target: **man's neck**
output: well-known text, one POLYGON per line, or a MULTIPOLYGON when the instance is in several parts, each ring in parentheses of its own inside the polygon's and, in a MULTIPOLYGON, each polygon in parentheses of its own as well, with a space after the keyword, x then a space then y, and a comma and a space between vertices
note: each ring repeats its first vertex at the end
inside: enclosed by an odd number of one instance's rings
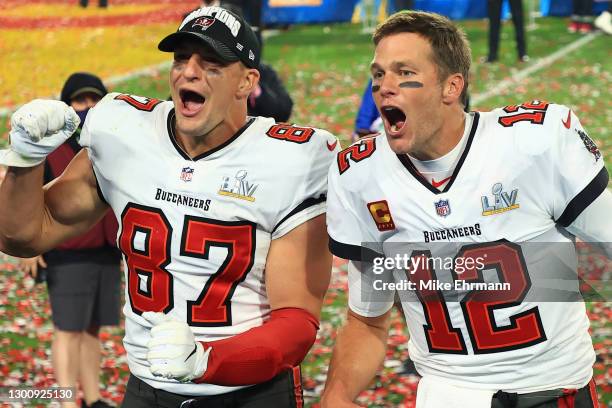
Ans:
POLYGON ((465 116, 464 111, 460 110, 448 116, 443 122, 441 127, 429 138, 427 143, 423 145, 421 149, 409 153, 409 155, 422 161, 433 160, 437 159, 447 154, 458 145, 465 131, 465 116))
POLYGON ((231 122, 227 120, 220 123, 206 134, 198 136, 185 135, 180 132, 175 125, 174 130, 175 140, 181 148, 189 157, 193 158, 215 149, 225 143, 235 135, 246 123, 246 115, 242 121, 237 121, 231 122))

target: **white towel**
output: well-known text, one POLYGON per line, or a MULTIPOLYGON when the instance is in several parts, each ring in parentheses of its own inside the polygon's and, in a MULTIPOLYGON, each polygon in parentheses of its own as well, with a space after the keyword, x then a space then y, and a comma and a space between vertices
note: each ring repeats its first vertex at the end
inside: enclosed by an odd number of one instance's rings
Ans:
POLYGON ((417 395, 416 408, 491 408, 492 397, 495 391, 482 390, 462 387, 450 384, 442 380, 438 377, 423 376, 418 384, 417 395))

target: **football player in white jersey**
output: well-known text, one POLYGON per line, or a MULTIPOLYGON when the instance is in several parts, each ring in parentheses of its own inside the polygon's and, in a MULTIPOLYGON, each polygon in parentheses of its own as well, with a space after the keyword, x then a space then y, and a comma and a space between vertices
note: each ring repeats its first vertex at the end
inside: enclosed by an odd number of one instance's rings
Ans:
POLYGON ((597 407, 597 396, 592 378, 595 359, 584 301, 560 301, 566 293, 578 294, 578 280, 561 280, 567 264, 575 274, 574 236, 596 243, 610 255, 612 200, 602 156, 569 108, 541 101, 514 105, 484 113, 463 113, 471 53, 465 34, 446 18, 432 13, 404 11, 389 17, 374 33, 375 52, 371 65, 374 99, 384 121, 384 134, 363 139, 339 153, 335 164, 330 168, 327 218, 331 252, 349 261, 349 309, 347 323, 338 336, 322 401, 323 407, 350 407, 361 390, 365 389, 384 359, 390 312, 396 294, 400 296, 410 335, 408 350, 421 377, 417 394, 418 408, 465 407, 597 407), (566 285, 556 293, 552 283, 566 285))
POLYGON ((254 34, 242 18, 219 7, 205 7, 188 14, 176 32, 161 40, 158 49, 175 54, 169 77, 172 102, 122 94, 108 94, 89 114, 79 141, 85 147, 58 180, 42 187, 44 157, 77 129, 78 116, 61 102, 37 100, 23 106, 12 116, 11 145, 2 155, 0 161, 10 166, 0 190, 0 250, 23 258, 43 253, 71 236, 81 234, 97 222, 110 206, 120 224, 117 240, 126 264, 125 344, 131 373, 123 407, 272 407, 299 407, 303 405, 299 365, 315 340, 322 301, 329 282, 331 267, 325 224, 327 173, 337 149, 337 139, 326 131, 280 123, 264 117, 247 117, 247 98, 258 82, 259 45, 254 34))

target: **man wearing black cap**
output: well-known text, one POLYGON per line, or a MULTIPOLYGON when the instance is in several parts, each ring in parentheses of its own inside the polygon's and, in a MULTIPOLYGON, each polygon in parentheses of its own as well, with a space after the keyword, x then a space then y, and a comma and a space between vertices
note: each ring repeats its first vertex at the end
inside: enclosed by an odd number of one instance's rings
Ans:
POLYGON ((101 99, 108 93, 106 88, 99 77, 85 72, 78 72, 70 75, 63 87, 61 92, 60 99, 65 103, 72 106, 76 112, 85 112, 79 115, 82 123, 88 110, 94 106, 101 99))
MULTIPOLYGON (((43 255, 19 260, 21 269, 39 281, 46 280, 48 288, 54 326, 54 334, 52 348, 52 359, 55 377, 59 387, 76 387, 78 380, 83 391, 82 407, 104 408, 110 406, 101 400, 99 380, 101 363, 101 345, 98 337, 100 325, 119 325, 120 305, 120 257, 115 242, 118 225, 113 214, 108 212, 103 219, 84 234, 63 243, 43 255), (43 278, 45 270, 48 274, 43 278)), ((98 76, 81 72, 71 75, 66 81, 61 92, 61 100, 73 108, 83 123, 88 112, 108 91, 98 76)), ((48 155, 44 164, 44 184, 49 183, 63 172, 69 163, 81 149, 77 141, 80 126, 73 136, 48 155)), ((62 402, 64 408, 77 407, 73 402, 62 402)))
POLYGON ((242 18, 218 6, 195 10, 181 24, 178 31, 161 40, 159 50, 175 53, 169 79, 172 102, 122 94, 108 94, 89 114, 79 141, 84 148, 56 182, 42 190, 40 162, 79 125, 75 112, 52 101, 32 101, 12 115, 11 147, 0 154, 0 162, 10 166, 0 190, 0 251, 22 257, 41 253, 91 226, 111 206, 120 223, 117 240, 126 264, 125 346, 131 373, 123 407, 187 406, 194 407, 297 407, 303 405, 299 366, 315 339, 323 298, 329 282, 331 265, 325 228, 326 174, 339 146, 335 137, 323 130, 286 124, 262 117, 247 117, 247 98, 258 82, 260 50, 253 31, 242 18))

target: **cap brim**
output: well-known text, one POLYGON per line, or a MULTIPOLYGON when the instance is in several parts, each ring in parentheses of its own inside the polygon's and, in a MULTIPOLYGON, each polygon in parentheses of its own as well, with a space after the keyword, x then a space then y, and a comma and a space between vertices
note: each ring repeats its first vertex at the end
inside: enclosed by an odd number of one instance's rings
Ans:
POLYGON ((173 52, 180 42, 189 39, 193 40, 194 39, 202 41, 213 49, 215 53, 225 61, 230 62, 240 61, 239 57, 230 50, 226 45, 203 34, 185 31, 173 33, 162 39, 158 45, 158 50, 165 52, 173 52))
POLYGON ((93 87, 83 87, 72 93, 69 97, 70 100, 73 99, 79 95, 86 93, 92 93, 97 95, 101 97, 105 97, 105 93, 101 90, 97 88, 93 87))
POLYGON ((0 150, 0 165, 15 167, 33 167, 41 163, 39 162, 35 162, 26 159, 22 156, 9 148, 0 150))

